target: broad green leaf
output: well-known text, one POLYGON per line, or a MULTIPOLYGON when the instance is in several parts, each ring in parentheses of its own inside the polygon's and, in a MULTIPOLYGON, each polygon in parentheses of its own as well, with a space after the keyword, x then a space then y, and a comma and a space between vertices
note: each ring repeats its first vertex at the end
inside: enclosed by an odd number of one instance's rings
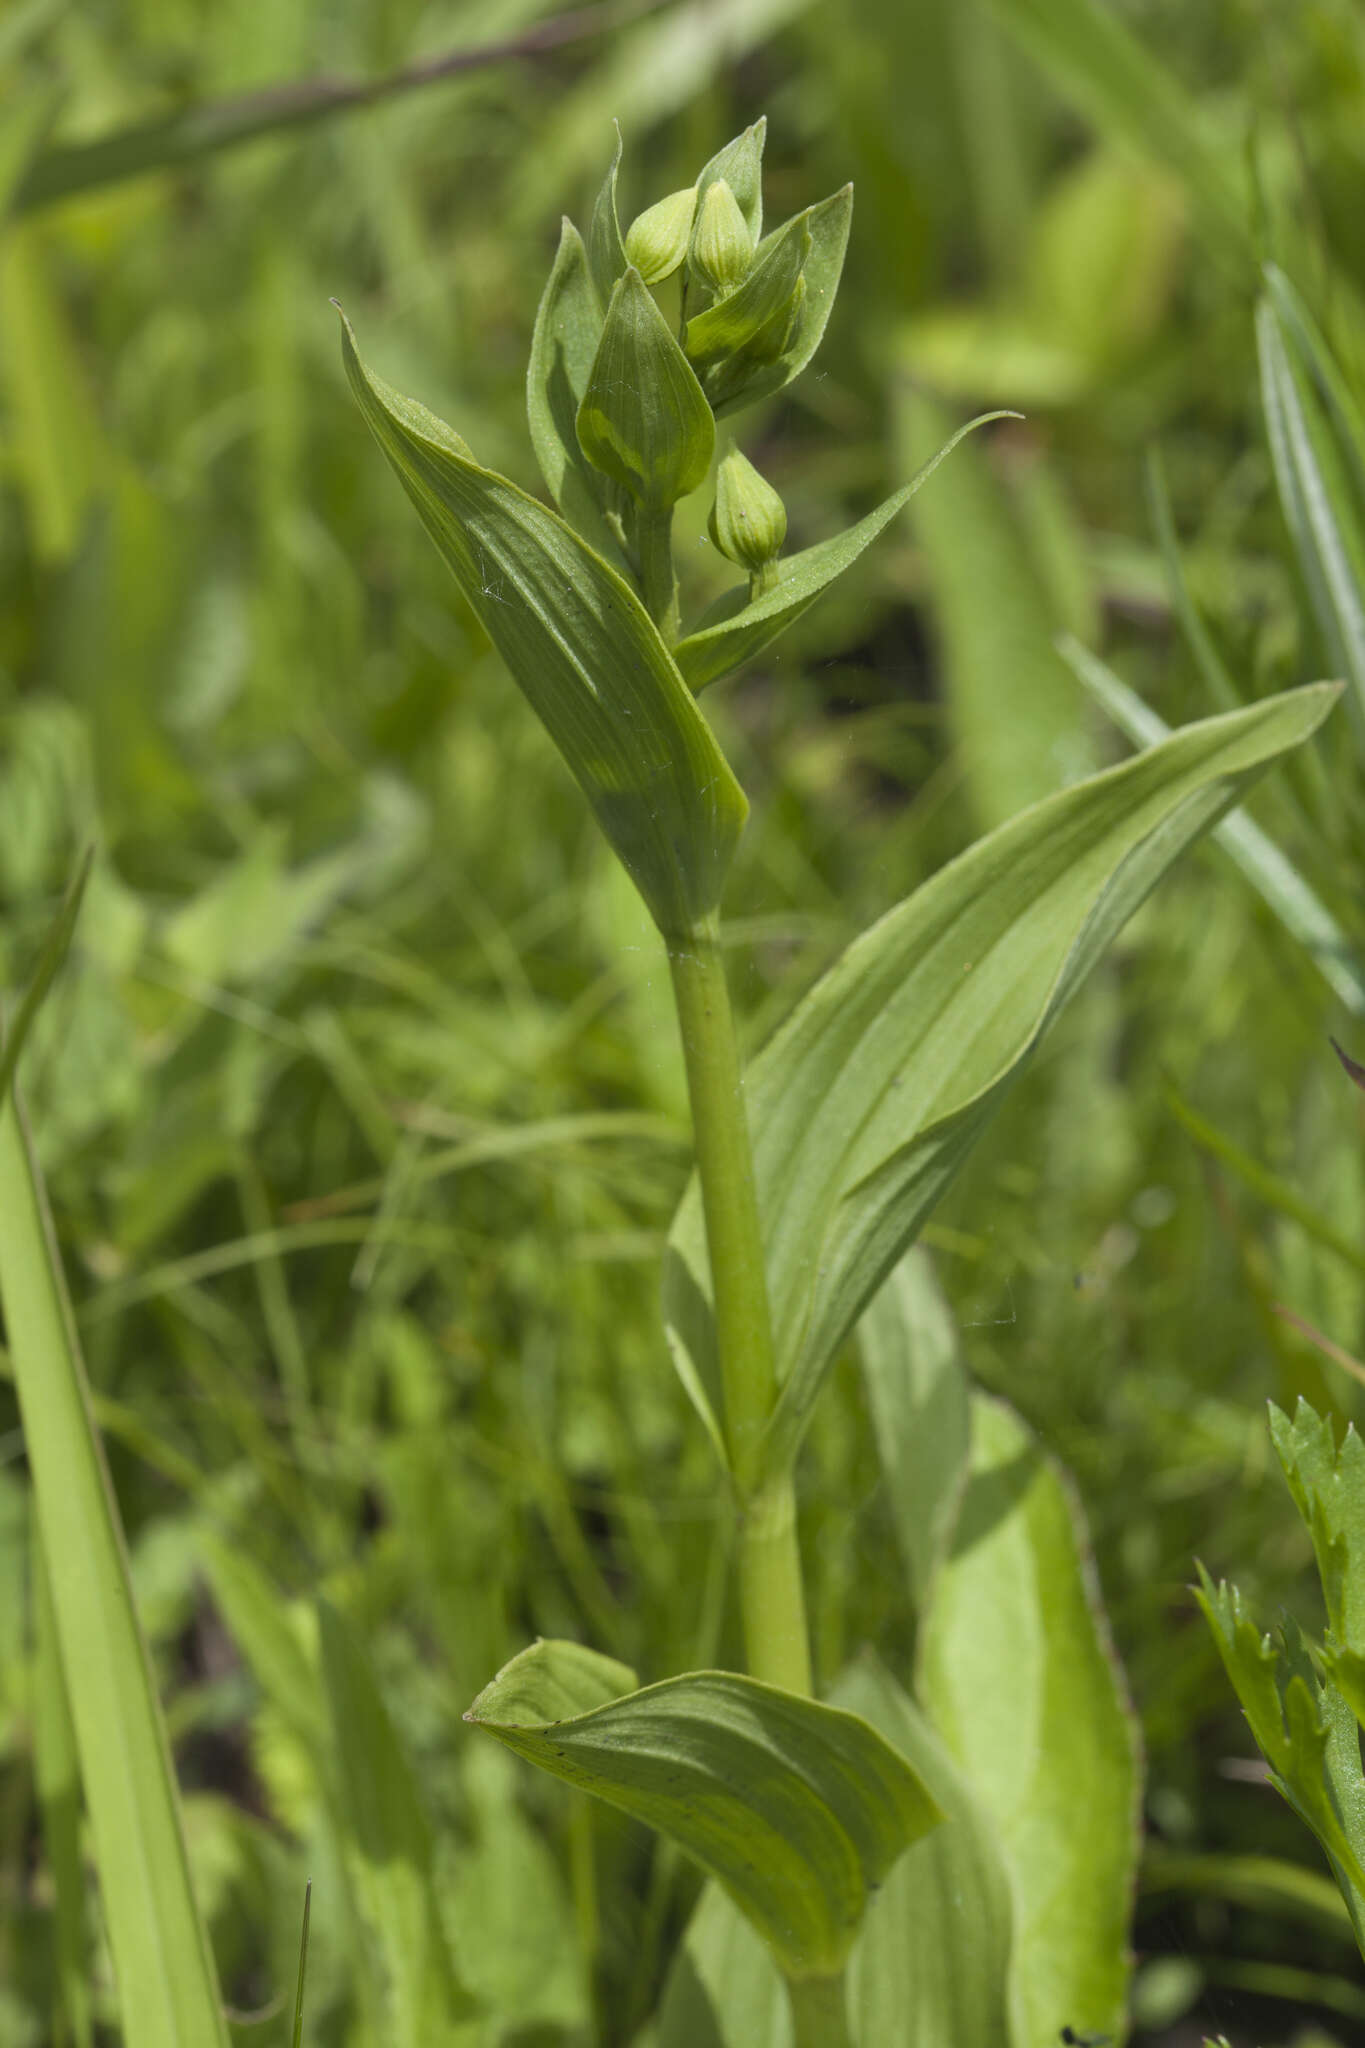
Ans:
POLYGON ((945 1824, 912 1848, 892 1872, 873 1906, 849 1967, 857 2039, 868 2048, 920 2048, 928 2042, 952 2043, 952 2048, 1029 2048, 1028 2036, 1016 2026, 1010 1972, 1015 1910, 994 1822, 925 1715, 875 1658, 868 1654, 842 1674, 832 1697, 876 1727, 922 1776, 945 1815, 945 1824))
MULTIPOLYGON (((946 1820, 902 1855, 873 1900, 849 1961, 849 2006, 857 2048, 1034 2048, 1010 2027, 1009 1966, 1012 1912, 1009 1883, 991 1825, 941 1741, 900 1686, 870 1655, 841 1675, 832 1702, 861 1716, 890 1742, 929 1786, 946 1820)), ((781 1976, 772 1957, 718 1885, 704 1890, 669 1974, 658 2019, 657 2048, 791 2048, 792 2030, 781 1976)))
POLYGON ((538 1765, 643 1821, 676 1842, 714 1876, 768 1942, 787 1974, 795 1978, 829 1976, 841 1969, 871 1896, 906 1847, 938 1822, 938 1810, 913 1769, 858 1717, 730 1672, 698 1672, 633 1691, 626 1667, 570 1643, 538 1643, 512 1660, 476 1700, 465 1717, 538 1765))
POLYGON ((323 1678, 331 1721, 333 1768, 344 1859, 362 1917, 376 1940, 387 1986, 384 2039, 396 2048, 430 2048, 431 2043, 465 2038, 460 2024, 469 2020, 472 2004, 457 1977, 442 1927, 434 1879, 431 1836, 410 1765, 400 1745, 362 1649, 349 1626, 327 1602, 318 1603, 323 1678))
POLYGON ((31 1543, 31 1584, 35 1642, 33 1672, 33 1776, 55 1902, 56 1961, 60 2002, 74 2048, 90 2048, 93 2039, 84 1870, 80 1841, 81 1793, 76 1736, 58 1642, 52 1597, 35 1515, 31 1543))
MULTIPOLYGON (((1178 854, 1231 806, 1278 755, 1311 735, 1336 700, 1335 686, 1317 685, 1181 730, 1161 746, 1045 800, 981 840, 858 938, 801 1002, 751 1068, 746 1083, 782 1389, 767 1448, 771 1469, 785 1469, 797 1448, 830 1364, 858 1317, 911 1241, 1081 978, 1178 854)), ((693 1180, 674 1223, 665 1272, 665 1303, 676 1364, 715 1441, 720 1403, 701 1202, 693 1180)))
MULTIPOLYGON (((917 499, 909 522, 927 565, 931 628, 941 662, 949 726, 962 761, 973 820, 980 831, 992 829, 1092 766, 1074 687, 1052 643, 1064 621, 1030 545, 1027 507, 1017 506, 986 445, 977 443, 961 449, 931 492, 917 499)), ((898 456, 908 473, 941 445, 951 427, 951 414, 905 379, 900 380, 896 411, 898 456)))
POLYGON ((1319 628, 1334 666, 1349 680, 1357 731, 1365 734, 1365 534, 1362 530, 1360 503, 1350 491, 1351 458, 1323 407, 1306 368, 1289 350, 1279 310, 1284 288, 1277 297, 1263 297, 1257 308, 1256 326, 1263 409, 1281 506, 1319 628))
POLYGON ((762 228, 762 162, 766 131, 766 116, 761 118, 719 151, 705 164, 695 183, 696 201, 700 200, 713 182, 725 180, 738 203, 753 241, 757 244, 762 228))
POLYGON ((576 420, 602 332, 603 313, 588 267, 585 248, 576 227, 567 218, 563 221, 559 247, 537 314, 528 369, 527 408, 531 438, 546 485, 564 517, 592 547, 616 568, 621 561, 618 545, 604 519, 601 494, 603 479, 587 462, 577 439, 576 420))
POLYGON ((615 285, 627 266, 617 210, 617 183, 623 148, 621 133, 618 125, 614 155, 598 194, 590 221, 587 242, 587 251, 591 277, 603 306, 609 302, 615 285))
POLYGON ((907 484, 853 526, 778 563, 778 585, 758 599, 749 602, 746 585, 727 593, 674 649, 674 657, 686 681, 695 692, 742 665, 779 636, 872 542, 964 436, 991 420, 1016 415, 991 412, 960 427, 907 484))
MULTIPOLYGON (((1240 808, 1215 825, 1212 835, 1226 851, 1290 936, 1301 946, 1333 994, 1356 1015, 1365 1015, 1365 970, 1349 937, 1324 903, 1273 840, 1240 808)), ((1058 652, 1080 681, 1126 735, 1138 746, 1155 745, 1170 736, 1171 728, 1104 663, 1067 635, 1058 640, 1058 652)))
POLYGON ((971 1473, 949 1559, 939 1576, 920 1640, 921 1698, 992 1827, 1009 1877, 1014 1913, 1012 1997, 1020 2046, 1056 2040, 1068 2024, 1081 2033, 1121 2031, 1127 2003, 1129 1913, 1138 1857, 1140 1780, 1135 1720, 1121 1685, 1107 1627, 1096 1596, 1086 1531, 1072 1491, 1017 1415, 1000 1402, 980 1395, 973 1401, 971 1473))
POLYGON ((946 1553, 966 1481, 970 1431, 970 1400, 955 1320, 941 1292, 928 1253, 918 1245, 907 1252, 867 1308, 858 1325, 863 1381, 889 1508, 903 1558, 915 1613, 922 1617, 934 1578, 946 1553))
POLYGON ((1365 1787, 1361 1777, 1359 1726, 1347 1701, 1331 1687, 1322 1687, 1292 1622, 1283 1623, 1278 1646, 1248 1616, 1238 1589, 1222 1582, 1216 1589, 1202 1567, 1196 1596, 1213 1631, 1218 1650, 1276 1789, 1317 1837, 1328 1858, 1351 1917, 1358 1944, 1365 1948, 1365 1787))
POLYGON ((743 794, 636 593, 568 525, 513 484, 478 465, 457 435, 422 407, 402 397, 364 370, 346 325, 344 360, 361 409, 468 601, 560 750, 665 937, 687 932, 715 908, 748 810, 743 794))
POLYGON ((1269 1418, 1272 1439, 1293 1499, 1311 1534, 1334 1644, 1358 1657, 1365 1656, 1365 1444, 1351 1424, 1338 1448, 1330 1419, 1316 1413, 1306 1400, 1299 1399, 1293 1421, 1272 1403, 1269 1418))
POLYGON ((56 1638, 68 1692, 125 2035, 142 2048, 227 2048, 228 2038, 212 1955, 191 1886, 179 1798, 147 1651, 139 1628, 116 1501, 91 1413, 89 1388, 34 1152, 13 1091, 0 1104, 0 1294, 51 1596, 56 1638))
POLYGON ((614 288, 576 423, 578 443, 591 465, 646 506, 668 508, 704 481, 714 448, 715 422, 697 378, 637 270, 629 267, 614 288))

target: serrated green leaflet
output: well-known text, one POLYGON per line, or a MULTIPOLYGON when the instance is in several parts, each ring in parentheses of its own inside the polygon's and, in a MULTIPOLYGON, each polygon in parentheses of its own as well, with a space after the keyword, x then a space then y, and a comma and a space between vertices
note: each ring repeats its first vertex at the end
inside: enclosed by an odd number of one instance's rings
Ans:
POLYGON ((139 1625, 117 1506, 91 1413, 90 1395, 36 1160, 13 1092, 0 1103, 0 1292, 51 1594, 56 1638, 68 1691, 125 2035, 141 2048, 227 2048, 228 2035, 209 1944, 191 1886, 177 1788, 147 1653, 139 1625))
MULTIPOLYGON (((804 999, 750 1070, 747 1088, 782 1393, 769 1433, 768 1466, 787 1470, 837 1348, 958 1169, 1051 1022, 1105 946, 1180 852, 1224 813, 1279 754, 1310 736, 1336 700, 1335 686, 1314 685, 1243 711, 1190 726, 1136 759, 1049 798, 980 841, 862 935, 804 999)), ((665 1275, 665 1304, 676 1363, 714 1437, 720 1408, 700 1198, 693 1183, 674 1223, 665 1275)))
POLYGON ((856 1716, 729 1672, 695 1672, 619 1696, 625 1667, 572 1644, 537 1644, 512 1661, 479 1696, 466 1716, 519 1754, 650 1825, 683 1847, 720 1883, 768 1942, 788 1975, 798 1979, 834 1975, 845 1960, 869 1900, 905 1848, 937 1823, 940 1813, 915 1772, 876 1732, 856 1716))
POLYGON ((593 466, 645 505, 666 509, 701 483, 709 467, 715 439, 714 419, 698 380, 637 270, 628 267, 613 292, 576 423, 579 446, 593 466))
POLYGON ((458 436, 422 407, 394 392, 364 369, 344 322, 345 365, 363 414, 476 615, 559 748, 665 937, 688 931, 715 908, 748 810, 743 794, 651 621, 632 589, 564 521, 504 478, 479 466, 458 436))
POLYGON ((613 567, 619 564, 619 548, 602 514, 602 479, 587 462, 577 439, 576 420, 602 332, 604 314, 589 272, 583 241, 573 223, 564 219, 557 254, 537 313, 527 377, 527 413, 531 438, 545 483, 564 517, 613 567))
POLYGON ((726 595, 674 649, 674 657, 686 681, 695 692, 744 664, 786 630, 844 570, 851 566, 965 435, 993 419, 1016 415, 996 413, 983 415, 960 428, 911 480, 855 525, 778 563, 777 587, 751 602, 743 585, 726 595))
POLYGON ((1126 2011, 1128 1915, 1138 1858, 1139 1777, 1135 1718, 1120 1686, 1113 1651, 1093 1587, 1087 1535, 1070 1488, 1019 1418, 1001 1402, 980 1395, 973 1401, 970 1475, 949 1559, 938 1576, 920 1641, 922 1701, 991 1826, 1008 1874, 1013 1903, 1011 2002, 1018 2048, 1058 2039, 1068 2023, 1085 2032, 1118 2032, 1126 2011))
MULTIPOLYGON (((855 2041, 867 2048, 1034 2048, 1010 2029, 1008 1981, 1012 1912, 1009 1885, 991 1825, 940 1739, 900 1685, 870 1654, 840 1676, 831 1701, 861 1716, 904 1756, 929 1786, 946 1819, 899 1859, 872 1902, 849 1962, 849 2005, 855 2041)), ((703 1892, 668 1977, 658 2019, 657 2048, 791 2048, 792 2031, 782 1979, 771 1956, 724 1893, 714 1884, 703 1892)))
POLYGON ((1300 1398, 1293 1420, 1272 1404, 1270 1411, 1270 1433, 1294 1501, 1311 1534, 1331 1630, 1336 1644, 1357 1656, 1365 1655, 1365 1444, 1351 1425, 1338 1448, 1330 1421, 1300 1398))
POLYGON ((1218 1650, 1260 1750, 1271 1768, 1271 1782, 1316 1836, 1327 1855, 1352 1918, 1358 1944, 1365 1945, 1365 1791, 1361 1776, 1359 1725, 1347 1701, 1334 1688, 1321 1686, 1295 1627, 1286 1621, 1278 1646, 1248 1616, 1237 1588, 1224 1583, 1215 1588, 1202 1566, 1196 1596, 1213 1631, 1218 1650))

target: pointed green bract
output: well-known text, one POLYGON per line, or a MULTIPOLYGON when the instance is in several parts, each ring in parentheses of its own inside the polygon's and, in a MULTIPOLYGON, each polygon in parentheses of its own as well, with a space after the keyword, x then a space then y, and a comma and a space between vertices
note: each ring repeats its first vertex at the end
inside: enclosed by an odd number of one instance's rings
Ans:
POLYGON ((555 261, 538 310, 528 368, 527 409, 531 439, 544 480, 565 519, 614 567, 622 567, 618 543, 603 517, 603 477, 588 463, 579 444, 576 428, 578 409, 586 390, 603 327, 603 310, 593 284, 582 239, 571 221, 564 219, 555 261))
POLYGON ((859 1717, 728 1672, 697 1672, 614 1697, 625 1668, 576 1645, 539 1643, 512 1661, 474 1702, 466 1717, 536 1764, 649 1824, 685 1849, 727 1890, 793 1978, 831 1976, 842 1967, 872 1894, 908 1845, 938 1823, 939 1811, 913 1768, 859 1717))
POLYGON ((922 1702, 993 1831, 1008 1876, 1013 1904, 1011 1999, 1018 2048, 1060 2038, 1064 2026, 1079 2021, 1086 2031, 1118 2033, 1125 2017, 1129 1968, 1128 1921, 1138 1862, 1140 1781, 1135 1717, 1121 1685, 1108 1631, 1095 1596, 1087 1533, 1074 1495, 1018 1416, 1001 1402, 978 1395, 973 1401, 970 1475, 947 1562, 938 1576, 919 1646, 922 1702))
POLYGON ((698 176, 695 189, 698 202, 713 182, 724 179, 737 202, 753 242, 758 242, 762 225, 762 162, 766 131, 766 117, 762 117, 709 159, 698 176))
POLYGON ((964 436, 989 421, 1014 414, 989 413, 962 426, 918 472, 913 479, 855 525, 778 563, 775 587, 751 600, 742 586, 726 594, 672 651, 683 676, 695 692, 744 664, 780 636, 863 551, 878 536, 964 436))
POLYGON ((590 463, 644 506, 665 510, 704 481, 714 446, 714 419, 698 380, 639 274, 629 267, 613 292, 587 386, 577 416, 577 440, 590 463))
POLYGON ((821 343, 837 292, 851 225, 853 192, 851 185, 797 216, 758 245, 753 269, 740 290, 744 291, 779 239, 794 229, 809 239, 797 293, 793 295, 791 319, 778 347, 776 322, 782 318, 779 310, 770 329, 755 339, 752 360, 744 350, 731 363, 714 366, 706 379, 708 395, 719 418, 779 392, 806 368, 821 343))
POLYGON ((617 183, 623 148, 621 134, 618 126, 614 154, 594 206, 587 239, 587 251, 592 279, 603 307, 609 302, 615 285, 627 266, 617 207, 617 183))
MULTIPOLYGON (((782 1393, 769 1432, 769 1469, 788 1469, 836 1351, 949 1182, 1084 974, 1178 854, 1223 814, 1280 754, 1310 736, 1336 701, 1335 686, 1315 685, 1182 730, 1159 747, 1034 806, 976 844, 861 936, 806 997, 750 1069, 746 1081, 782 1393)), ((719 1403, 701 1204, 694 1182, 674 1222, 665 1274, 665 1304, 677 1368, 713 1432, 719 1403)))
POLYGON ((458 436, 424 408, 400 396, 364 369, 347 325, 343 340, 347 372, 366 419, 484 629, 552 736, 665 937, 689 930, 714 910, 748 810, 743 794, 636 593, 565 522, 507 480, 479 466, 458 436))

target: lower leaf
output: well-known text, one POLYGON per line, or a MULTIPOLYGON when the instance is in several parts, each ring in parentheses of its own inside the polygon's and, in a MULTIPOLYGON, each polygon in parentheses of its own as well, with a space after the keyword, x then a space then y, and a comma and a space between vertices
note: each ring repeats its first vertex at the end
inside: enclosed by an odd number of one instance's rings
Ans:
POLYGON ((905 1849, 939 1822, 940 1809, 914 1767, 859 1716, 726 1671, 696 1672, 633 1691, 627 1668, 569 1642, 539 1642, 510 1662, 477 1699, 465 1717, 532 1762, 655 1828, 693 1856, 745 1914, 791 1979, 832 1976, 842 1968, 870 1900, 905 1849))

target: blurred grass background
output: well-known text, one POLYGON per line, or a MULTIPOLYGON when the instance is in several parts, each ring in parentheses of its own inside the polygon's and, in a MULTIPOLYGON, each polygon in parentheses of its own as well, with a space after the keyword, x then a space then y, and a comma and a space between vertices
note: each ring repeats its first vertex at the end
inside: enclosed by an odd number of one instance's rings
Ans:
MULTIPOLYGON (((307 1714, 261 1637, 323 1592, 365 1643, 387 1715, 415 1768, 456 1960, 514 2043, 626 2042, 647 2013, 691 1880, 638 1834, 463 1740, 459 1711, 533 1633, 577 1635, 653 1676, 732 1654, 725 1542, 706 1451, 665 1358, 655 1305, 657 1252, 687 1166, 686 1102, 657 944, 557 763, 391 483, 342 386, 333 295, 385 375, 456 423, 484 461, 536 487, 522 404, 525 357, 562 210, 583 218, 621 120, 625 219, 765 111, 770 219, 856 180, 855 232, 841 297, 813 372, 743 421, 742 442, 788 502, 793 547, 835 531, 896 485, 962 415, 994 403, 1028 417, 960 449, 885 543, 749 677, 707 701, 755 804, 730 907, 735 977, 755 1043, 847 937, 985 827, 1122 750, 1052 647, 1061 630, 1097 649, 1173 724, 1219 708, 1177 630, 1143 478, 1159 447, 1190 585, 1246 698, 1326 672, 1286 545, 1258 405, 1252 313, 1261 254, 1292 270, 1354 379, 1365 360, 1365 19, 1351 0, 917 0, 684 0, 556 18, 539 2, 18 0, 0 28, 0 985, 19 985, 82 846, 100 849, 77 944, 25 1070, 192 1819, 195 1862, 241 2041, 284 2038, 304 1873, 316 1879, 309 2038, 378 2042, 364 1885, 341 1870, 307 1714), (352 106, 319 82, 372 81, 496 43, 524 48, 352 106)), ((1365 2041, 1365 1984, 1297 1823, 1244 1768, 1252 1748, 1187 1589, 1195 1558, 1315 1624, 1307 1542, 1269 1456, 1263 1404, 1303 1392, 1357 1414, 1353 1384, 1273 1312, 1278 1301, 1358 1353, 1364 1270, 1249 1187, 1225 1148, 1195 1142, 1171 1102, 1188 1104, 1352 1244, 1365 1243, 1365 1136, 1326 1042, 1362 1036, 1214 849, 1147 906, 1067 1019, 929 1232, 977 1374, 1016 1401, 1075 1475, 1148 1748, 1151 1854, 1137 1916, 1139 2041, 1174 2048, 1221 2029, 1239 2046, 1365 2041)), ((16 1409, 0 1383, 0 2048, 62 2038, 59 1926, 36 1803, 27 1491, 16 1409)), ((851 1370, 820 1419, 803 1474, 818 1667, 827 1679, 863 1639, 910 1643, 887 1511, 851 1370)), ((1358 940, 1362 928, 1359 774, 1342 715, 1314 759, 1282 773, 1257 812, 1358 940)), ((93 1898, 84 1924, 97 2039, 113 2008, 93 1898)), ((702 492, 679 519, 695 596, 709 589, 702 492)))

